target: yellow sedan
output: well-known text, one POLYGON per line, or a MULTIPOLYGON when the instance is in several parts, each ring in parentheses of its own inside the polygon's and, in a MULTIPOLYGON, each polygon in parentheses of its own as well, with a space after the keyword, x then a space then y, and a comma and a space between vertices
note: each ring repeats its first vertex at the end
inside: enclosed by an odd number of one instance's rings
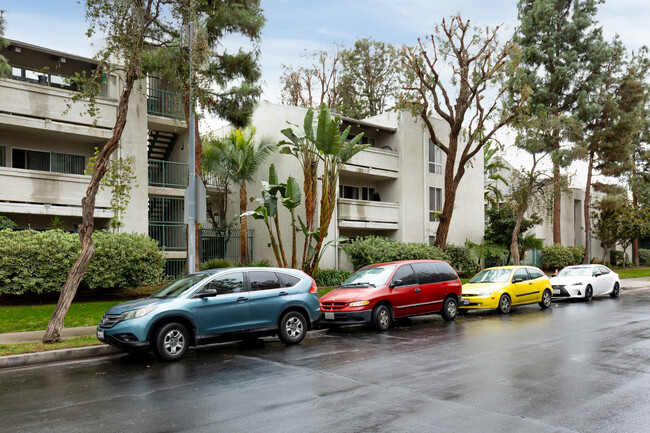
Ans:
POLYGON ((549 308, 551 304, 552 289, 549 278, 538 268, 527 266, 504 266, 485 269, 478 274, 462 287, 461 301, 459 306, 460 310, 477 309, 494 309, 503 314, 508 314, 513 306, 537 303, 543 309, 549 308))

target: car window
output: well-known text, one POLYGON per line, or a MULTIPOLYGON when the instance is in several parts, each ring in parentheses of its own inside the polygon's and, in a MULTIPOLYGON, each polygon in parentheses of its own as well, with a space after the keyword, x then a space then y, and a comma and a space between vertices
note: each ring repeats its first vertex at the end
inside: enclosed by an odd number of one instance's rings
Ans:
POLYGON ((357 271, 341 284, 342 288, 348 287, 353 288, 362 288, 377 287, 386 284, 395 270, 396 266, 394 265, 385 265, 383 266, 367 266, 357 271))
POLYGON ((601 274, 601 273, 598 268, 599 267, 594 267, 592 272, 592 276, 596 276, 601 274))
POLYGON ((518 278, 521 278, 523 282, 529 279, 528 274, 525 268, 516 269, 513 275, 512 281, 513 281, 518 278))
POLYGON ((251 271, 248 273, 250 284, 251 290, 265 290, 281 288, 282 286, 279 279, 275 272, 269 271, 251 271))
POLYGON ((402 266, 398 269, 393 277, 392 282, 398 280, 402 280, 403 285, 413 285, 418 283, 416 275, 411 265, 407 264, 402 266))
POLYGON ((544 273, 538 269, 532 268, 527 268, 530 278, 533 279, 539 278, 544 276, 544 273))
POLYGON ((598 268, 602 274, 606 274, 610 273, 610 270, 608 268, 601 266, 598 267, 598 268))
POLYGON ((448 263, 444 262, 434 262, 437 269, 439 277, 438 281, 452 281, 458 279, 458 275, 454 270, 448 263))
POLYGON ((567 267, 563 269, 558 273, 557 277, 566 277, 585 276, 589 276, 591 271, 590 272, 590 267, 581 266, 583 267, 567 267))
POLYGON ((210 274, 204 273, 199 273, 197 274, 191 274, 180 279, 172 283, 164 288, 160 291, 153 295, 154 298, 174 298, 180 296, 184 292, 201 281, 210 276, 210 274))
POLYGON ((432 261, 431 263, 413 263, 412 266, 417 275, 420 284, 428 284, 440 281, 435 265, 432 261))
POLYGON ((203 290, 210 289, 215 289, 218 295, 222 294, 237 293, 243 291, 243 272, 233 272, 218 277, 211 281, 205 286, 203 290))
POLYGON ((467 283, 475 284, 482 283, 501 283, 508 282, 510 276, 512 272, 512 268, 499 268, 495 269, 487 269, 480 272, 467 283))
POLYGON ((284 287, 292 287, 296 285, 301 281, 300 278, 282 273, 278 273, 279 276, 282 282, 284 287))

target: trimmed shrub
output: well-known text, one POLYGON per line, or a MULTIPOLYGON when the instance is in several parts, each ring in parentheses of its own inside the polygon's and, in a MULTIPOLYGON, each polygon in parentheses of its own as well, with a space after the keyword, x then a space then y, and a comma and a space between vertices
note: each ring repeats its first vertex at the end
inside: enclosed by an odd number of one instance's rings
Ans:
MULTIPOLYGON (((80 253, 81 248, 78 235, 57 230, 40 232, 28 230, 15 232, 7 231, 0 232, 0 295, 5 294, 17 295, 25 293, 54 293, 61 291, 70 268, 80 253)), ((133 288, 139 286, 159 283, 164 270, 164 256, 157 246, 157 242, 145 235, 129 234, 115 234, 104 232, 95 232, 93 236, 96 252, 83 279, 81 284, 91 289, 133 288)))
POLYGON ((542 266, 546 269, 553 269, 555 268, 560 269, 566 266, 580 263, 582 261, 584 253, 584 248, 580 247, 566 247, 559 244, 554 244, 554 245, 542 248, 542 266), (581 253, 578 251, 581 249, 581 253))
POLYGON ((229 261, 221 259, 213 259, 208 261, 201 264, 200 267, 201 270, 217 269, 224 268, 229 268, 234 266, 229 262, 229 261))
POLYGON ((345 245, 342 249, 349 255, 354 268, 358 269, 369 264, 389 262, 403 260, 434 259, 450 261, 449 256, 439 248, 422 243, 402 243, 391 239, 373 236, 369 236, 364 238, 359 238, 345 245))
POLYGON ((314 278, 318 286, 321 287, 338 286, 350 276, 352 272, 344 270, 328 269, 319 269, 316 274, 314 278))
MULTIPOLYGON (((623 251, 612 250, 611 252, 610 250, 610 262, 612 266, 621 266, 623 263, 623 251)), ((625 261, 626 265, 630 264, 629 258, 627 254, 625 254, 625 261)))
POLYGON ((639 249, 639 264, 642 266, 650 266, 650 250, 646 249, 639 249))
POLYGON ((462 273, 471 273, 476 270, 478 259, 472 249, 465 246, 461 246, 452 244, 447 244, 444 251, 449 258, 449 262, 456 271, 462 273))
POLYGON ((13 230, 17 225, 14 221, 9 218, 5 216, 0 216, 0 231, 5 230, 13 230))

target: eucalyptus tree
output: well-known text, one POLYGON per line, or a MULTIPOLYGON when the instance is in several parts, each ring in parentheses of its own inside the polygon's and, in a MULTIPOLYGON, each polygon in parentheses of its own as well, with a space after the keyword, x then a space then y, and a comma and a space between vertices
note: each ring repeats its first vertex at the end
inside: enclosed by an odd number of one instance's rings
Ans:
POLYGON ((440 27, 424 42, 418 38, 418 45, 404 48, 402 52, 406 79, 402 103, 423 121, 431 139, 446 155, 444 178, 444 204, 436 234, 435 245, 441 248, 445 247, 455 205, 456 194, 467 167, 488 142, 493 141, 497 132, 516 118, 525 104, 527 90, 523 88, 508 97, 508 89, 503 80, 513 74, 516 67, 517 50, 510 40, 500 44, 498 37, 500 27, 481 29, 471 26, 469 20, 463 20, 459 14, 449 20, 443 19, 440 27), (450 128, 444 132, 435 128, 431 119, 432 114, 438 115, 450 128), (452 77, 444 79, 449 72, 452 77))
MULTIPOLYGON (((525 86, 532 90, 531 105, 533 115, 554 116, 571 116, 576 114, 588 100, 583 98, 584 93, 589 91, 601 81, 598 70, 603 54, 602 32, 595 19, 597 8, 604 0, 518 0, 518 16, 520 23, 515 32, 514 40, 521 48, 523 73, 515 75, 512 80, 518 87, 525 86)), ((567 158, 577 155, 573 152, 563 152, 562 148, 568 144, 561 140, 562 131, 559 129, 552 131, 549 145, 553 167, 554 190, 553 194, 553 243, 561 243, 561 224, 562 166, 568 164, 567 158)))
POLYGON ((485 181, 484 192, 484 202, 492 208, 498 207, 499 203, 503 202, 505 198, 504 194, 499 187, 499 182, 505 186, 509 186, 509 181, 500 173, 503 171, 511 171, 501 158, 498 152, 500 148, 489 141, 483 148, 484 166, 484 177, 485 181))
POLYGON ((296 106, 308 108, 320 107, 323 103, 334 109, 338 109, 340 105, 339 88, 337 82, 339 73, 342 54, 338 45, 329 50, 319 50, 309 53, 304 53, 302 57, 308 59, 309 65, 303 66, 282 65, 283 72, 280 81, 282 87, 281 98, 283 103, 296 106))
POLYGON ((266 139, 256 140, 256 130, 253 126, 244 130, 238 128, 231 131, 229 135, 220 140, 211 140, 204 153, 209 160, 220 167, 219 169, 226 174, 227 178, 232 182, 239 185, 240 193, 240 261, 245 264, 249 262, 248 240, 247 233, 247 217, 246 213, 248 200, 247 184, 254 180, 259 169, 277 149, 277 145, 266 139))

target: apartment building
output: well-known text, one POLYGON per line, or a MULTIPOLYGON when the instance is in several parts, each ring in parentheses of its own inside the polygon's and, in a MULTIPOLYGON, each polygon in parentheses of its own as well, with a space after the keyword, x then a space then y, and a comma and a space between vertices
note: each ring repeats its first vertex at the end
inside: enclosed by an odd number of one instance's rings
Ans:
MULTIPOLYGON (((406 112, 390 112, 368 119, 360 120, 341 117, 342 129, 350 126, 352 135, 363 133, 362 143, 370 144, 368 148, 357 154, 343 167, 340 177, 337 205, 328 233, 328 241, 343 236, 351 237, 373 235, 382 236, 405 242, 434 243, 438 223, 437 216, 442 209, 444 196, 444 178, 445 154, 430 141, 426 128, 421 121, 406 112)), ((468 239, 479 243, 483 236, 484 225, 483 188, 483 160, 480 154, 467 169, 458 191, 456 204, 448 239, 449 243, 462 244, 468 239)), ((257 128, 259 135, 279 142, 285 137, 280 133, 288 124, 302 125, 306 110, 298 107, 261 102, 254 114, 252 122, 257 128)), ((265 258, 274 263, 267 232, 262 222, 249 220, 249 225, 256 231, 253 254, 256 260, 265 258)), ((302 173, 298 161, 292 156, 278 154, 273 158, 280 180, 285 181, 291 174, 302 185, 302 173)), ((321 268, 352 268, 345 253, 335 248, 329 248, 323 253, 321 268)), ((261 181, 267 178, 268 170, 262 169, 258 174, 258 179, 247 188, 250 196, 260 196, 261 181)), ((290 245, 290 229, 283 227, 284 245, 290 245)), ((435 126, 444 132, 448 127, 442 120, 433 119, 435 126)), ((238 210, 235 196, 229 209, 238 210)), ((289 222, 288 214, 283 220, 289 222)))

